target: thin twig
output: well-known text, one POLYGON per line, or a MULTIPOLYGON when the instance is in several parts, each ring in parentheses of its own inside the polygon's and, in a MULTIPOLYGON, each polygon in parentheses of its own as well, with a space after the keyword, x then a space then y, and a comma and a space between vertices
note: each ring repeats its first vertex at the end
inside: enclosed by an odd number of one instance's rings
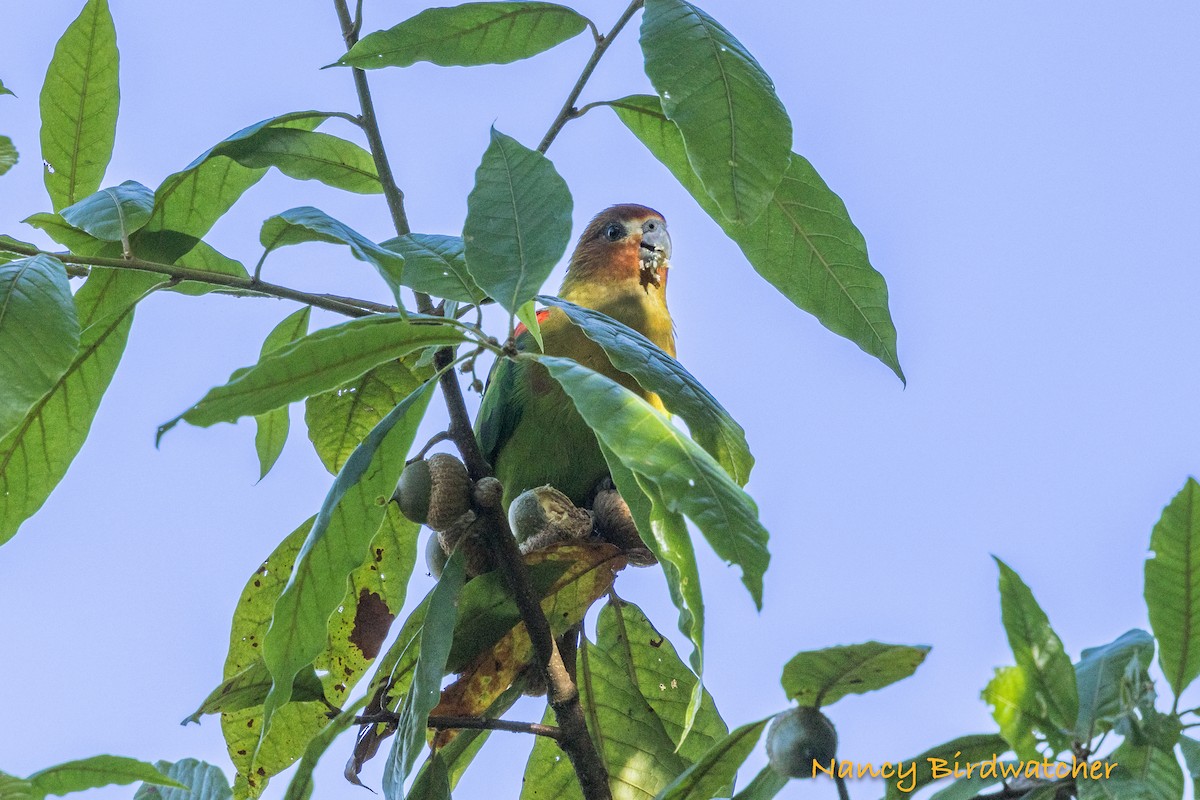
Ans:
POLYGON ((567 122, 580 114, 575 105, 582 91, 604 54, 615 38, 638 10, 643 6, 645 0, 632 0, 614 26, 606 36, 597 38, 593 52, 555 119, 536 149, 544 154, 567 122))
MULTIPOLYGON (((537 735, 557 740, 561 738, 562 733, 560 728, 546 724, 498 719, 477 716, 431 715, 428 719, 428 727, 437 730, 492 730, 537 735)), ((360 715, 354 719, 354 725, 365 725, 384 724, 394 726, 399 723, 399 713, 386 711, 360 715)))

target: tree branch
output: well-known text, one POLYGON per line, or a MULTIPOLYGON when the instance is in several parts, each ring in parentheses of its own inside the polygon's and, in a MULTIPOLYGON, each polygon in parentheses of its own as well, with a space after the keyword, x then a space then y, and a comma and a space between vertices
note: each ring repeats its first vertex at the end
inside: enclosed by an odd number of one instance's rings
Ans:
MULTIPOLYGON (((501 505, 499 492, 491 492, 492 502, 477 509, 488 522, 484 526, 486 543, 513 596, 531 639, 537 661, 546 674, 550 706, 554 709, 560 732, 557 740, 572 762, 585 800, 611 800, 607 771, 586 727, 577 689, 565 667, 501 505)), ((410 233, 402 195, 388 164, 365 73, 355 68, 353 74, 362 112, 363 125, 398 235, 410 233)), ((448 369, 439 380, 450 421, 448 431, 460 453, 472 479, 476 481, 490 477, 491 469, 476 440, 456 373, 448 369)), ((348 49, 358 41, 358 31, 345 0, 334 0, 344 39, 348 49)), ((604 44, 592 57, 574 92, 575 98, 608 44, 604 44)), ((445 348, 435 354, 435 365, 441 369, 453 359, 453 349, 445 348)), ((417 292, 416 297, 418 308, 422 313, 433 313, 432 301, 427 294, 417 292)), ((636 0, 622 18, 626 21, 643 0, 636 0)), ((546 148, 554 137, 548 134, 546 148)))
MULTIPOLYGON (((531 734, 559 740, 562 734, 560 728, 540 723, 523 722, 472 716, 432 715, 428 718, 428 727, 439 730, 451 729, 462 730, 491 730, 531 734)), ((354 720, 355 725, 368 725, 379 724, 398 725, 399 715, 388 710, 378 713, 361 715, 354 720)))
POLYGON ((582 91, 604 54, 615 38, 638 10, 643 6, 645 0, 632 0, 608 34, 597 38, 593 52, 555 119, 537 147, 537 151, 544 154, 567 122, 582 114, 574 107, 582 91))

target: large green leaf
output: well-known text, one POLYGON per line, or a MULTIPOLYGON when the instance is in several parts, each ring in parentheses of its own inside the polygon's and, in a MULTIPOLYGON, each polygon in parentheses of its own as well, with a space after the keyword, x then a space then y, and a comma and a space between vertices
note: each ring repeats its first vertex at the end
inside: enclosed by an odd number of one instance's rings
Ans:
POLYGON ((42 159, 47 164, 44 181, 55 212, 98 190, 113 150, 119 102, 118 67, 119 58, 115 29, 107 0, 88 0, 80 14, 70 25, 56 44, 40 97, 42 159))
POLYGON ((420 635, 419 654, 415 663, 412 683, 400 711, 397 732, 384 772, 383 789, 386 800, 399 800, 404 797, 403 784, 425 744, 429 713, 438 705, 442 680, 453 642, 458 598, 466 579, 464 553, 457 549, 450 557, 436 586, 430 596, 420 635))
POLYGON ((1186 765, 1188 773, 1193 783, 1193 796, 1194 800, 1200 800, 1200 742, 1187 736, 1180 736, 1178 743, 1186 765))
POLYGON ((232 800, 233 794, 226 777, 219 767, 196 759, 186 758, 175 762, 157 761, 154 767, 162 774, 181 784, 186 788, 164 786, 152 783, 143 783, 134 794, 133 800, 232 800))
POLYGON ((15 146, 10 137, 0 135, 0 176, 6 173, 19 162, 19 154, 15 146))
POLYGON ((1131 711, 1139 698, 1130 696, 1124 679, 1132 661, 1138 662, 1137 671, 1144 676, 1153 660, 1155 649, 1154 639, 1147 632, 1135 629, 1127 632, 1113 642, 1100 647, 1085 649, 1075 667, 1079 699, 1079 715, 1074 729, 1076 741, 1089 742, 1095 734, 1108 730, 1116 719, 1131 711))
POLYGON ((701 9, 683 0, 646 0, 641 29, 641 45, 645 60, 645 70, 659 96, 666 116, 676 124, 684 139, 689 165, 726 218, 739 223, 753 223, 764 211, 788 167, 792 144, 792 125, 771 81, 756 60, 734 36, 701 9))
POLYGON ((468 210, 463 234, 467 267, 475 283, 512 315, 534 296, 568 246, 572 224, 572 198, 565 182, 548 159, 493 128, 490 143, 476 172, 474 186, 468 197, 468 210))
POLYGON ((528 356, 540 362, 563 387, 582 416, 606 448, 641 479, 656 486, 667 508, 691 519, 721 558, 742 568, 742 580, 759 608, 762 600, 762 581, 769 559, 766 547, 768 534, 758 521, 756 505, 709 454, 673 426, 670 421, 641 397, 612 380, 569 359, 546 356, 528 356))
POLYGON ((1150 548, 1153 554, 1145 563, 1145 595, 1152 629, 1159 642, 1159 661, 1168 682, 1177 698, 1200 673, 1200 483, 1189 477, 1183 488, 1165 508, 1151 535, 1150 548))
POLYGON ((97 409, 124 350, 136 303, 155 283, 157 275, 96 268, 75 296, 76 312, 82 331, 75 359, 53 386, 30 408, 21 421, 0 440, 0 545, 12 537, 22 523, 40 507, 64 475, 86 438, 97 409))
POLYGON ((924 660, 930 648, 926 646, 893 645, 871 641, 862 644, 832 647, 815 651, 801 652, 788 661, 782 672, 781 683, 788 697, 805 706, 829 705, 850 694, 859 694, 880 689, 912 675, 924 660))
POLYGON ((367 701, 368 697, 361 697, 330 721, 309 741, 299 765, 288 785, 285 795, 285 800, 308 800, 313 796, 314 786, 313 774, 319 760, 332 744, 334 740, 352 726, 357 715, 361 712, 367 701))
POLYGON ((1182 800, 1184 789, 1184 777, 1182 769, 1173 750, 1150 745, 1138 746, 1126 740, 1105 759, 1107 768, 1099 779, 1078 779, 1076 783, 1079 800, 1182 800))
POLYGON ((1044 731, 1054 729, 1054 724, 1049 721, 1044 697, 1031 685, 1030 678, 1024 670, 1015 665, 996 669, 993 677, 981 692, 981 698, 992 707, 992 715, 999 727, 1002 736, 1012 750, 1023 760, 1035 760, 1038 756, 1038 740, 1034 729, 1044 731))
POLYGON ((382 188, 372 155, 358 145, 337 136, 289 127, 265 126, 249 136, 229 139, 217 145, 209 152, 209 156, 227 156, 245 167, 256 169, 275 167, 290 177, 301 180, 317 180, 335 188, 357 193, 382 193, 382 188))
MULTIPOLYGON (((255 417, 256 427, 255 445, 260 465, 260 480, 265 477, 280 456, 287 439, 290 427, 290 416, 287 406, 266 412, 255 417)), ((305 336, 308 330, 311 307, 305 306, 282 320, 267 336, 260 351, 260 358, 305 336)))
POLYGON ((80 328, 64 265, 52 256, 41 255, 12 261, 0 266, 0 438, 19 424, 31 407, 60 381, 75 359, 79 344, 80 328))
POLYGON ((434 296, 469 303, 480 303, 487 295, 477 286, 467 270, 464 243, 462 237, 415 233, 391 239, 382 243, 384 247, 400 254, 404 259, 403 285, 434 296))
POLYGON ((1030 589, 1009 566, 997 558, 1000 575, 999 582, 1003 622, 1018 668, 1024 672, 1029 687, 1045 704, 1048 721, 1059 730, 1073 730, 1078 717, 1079 707, 1074 666, 1030 589))
POLYGON ((744 253, 753 268, 798 307, 814 315, 826 328, 848 339, 883 362, 904 380, 896 350, 896 331, 888 309, 888 291, 883 277, 870 265, 863 236, 853 224, 842 200, 830 190, 808 161, 795 153, 765 212, 751 224, 727 221, 692 173, 680 130, 664 115, 658 97, 641 95, 624 98, 610 104, 621 120, 671 172, 744 253))
POLYGON ((263 639, 263 655, 275 682, 263 708, 263 734, 268 731, 272 714, 289 702, 294 676, 321 653, 329 637, 330 617, 345 598, 347 576, 362 562, 372 536, 391 507, 388 501, 405 464, 405 458, 429 400, 432 380, 406 397, 374 428, 345 463, 331 487, 298 556, 290 579, 275 605, 271 625, 263 639))
POLYGON ((323 242, 347 245, 357 259, 373 265, 389 285, 397 289, 402 277, 404 266, 404 257, 375 243, 339 221, 312 207, 298 207, 283 212, 267 219, 263 224, 260 234, 260 241, 267 253, 280 247, 308 242, 323 242))
POLYGON ((718 461, 738 484, 745 486, 754 462, 745 439, 744 431, 712 395, 676 360, 638 332, 600 312, 579 306, 552 296, 541 295, 537 299, 542 303, 560 308, 591 340, 600 345, 616 368, 633 376, 642 388, 659 396, 669 412, 679 415, 686 423, 693 439, 718 461))
POLYGON ((546 2, 473 2, 447 8, 430 8, 389 29, 372 33, 364 37, 337 61, 337 65, 369 69, 391 66, 406 67, 421 60, 444 66, 467 66, 508 63, 533 56, 577 35, 585 29, 588 20, 569 8, 546 2))
POLYGON ((768 765, 762 768, 758 774, 742 789, 734 796, 732 800, 772 800, 789 782, 789 778, 784 776, 768 765))
POLYGON ((395 315, 377 315, 322 329, 267 354, 255 366, 235 372, 228 383, 211 390, 191 409, 160 427, 159 437, 181 420, 204 427, 221 422, 232 422, 243 416, 254 416, 345 384, 378 365, 431 345, 452 345, 463 341, 462 332, 433 318, 407 320, 395 315))
POLYGON ((960 737, 927 750, 912 759, 901 759, 901 763, 914 764, 911 772, 887 780, 886 800, 897 800, 910 796, 919 789, 938 779, 934 775, 934 767, 943 767, 956 761, 960 764, 975 763, 988 760, 1007 751, 1008 745, 1004 738, 995 734, 975 734, 960 737))
MULTIPOLYGON (((267 169, 246 167, 229 157, 213 152, 218 148, 212 148, 197 158, 183 170, 168 176, 156 190, 154 214, 146 227, 147 231, 169 230, 199 238, 205 235, 219 218, 252 186, 266 174, 267 169)), ((238 147, 249 147, 244 142, 277 128, 311 131, 331 115, 325 113, 310 111, 288 114, 262 121, 233 134, 222 143, 242 143, 238 147)))
MULTIPOLYGON (((247 667, 227 678, 203 700, 195 712, 183 720, 183 724, 199 722, 203 715, 235 712, 262 706, 273 682, 264 661, 260 658, 247 667)), ((309 667, 297 674, 293 682, 292 702, 325 701, 323 684, 313 668, 309 667)))
POLYGON ((150 764, 130 758, 107 755, 102 755, 64 763, 37 772, 26 778, 32 786, 34 796, 39 798, 49 794, 62 795, 110 785, 123 785, 139 781, 184 789, 188 788, 162 773, 150 764))
POLYGON ((102 189, 63 209, 59 214, 71 225, 101 240, 115 242, 127 242, 130 236, 145 225, 150 219, 154 204, 154 192, 136 181, 126 181, 118 186, 102 189))
POLYGON ((719 794, 722 788, 732 785, 739 769, 757 744, 770 718, 741 726, 708 750, 702 758, 691 766, 657 796, 656 800, 707 800, 719 794))
POLYGON ((256 796, 264 790, 269 779, 306 753, 311 739, 327 731, 329 706, 322 699, 342 706, 353 687, 374 663, 396 613, 402 608, 416 555, 417 526, 403 518, 392 504, 369 545, 359 555, 359 561, 342 584, 344 597, 328 621, 328 636, 320 653, 296 674, 290 701, 274 714, 268 734, 259 742, 264 713, 262 708, 272 683, 263 658, 262 645, 275 606, 312 527, 311 518, 285 538, 247 581, 234 613, 222 688, 237 688, 238 694, 214 692, 221 703, 247 704, 244 709, 225 708, 221 722, 229 753, 237 771, 238 797, 256 796), (311 678, 316 669, 323 675, 316 684, 311 678))

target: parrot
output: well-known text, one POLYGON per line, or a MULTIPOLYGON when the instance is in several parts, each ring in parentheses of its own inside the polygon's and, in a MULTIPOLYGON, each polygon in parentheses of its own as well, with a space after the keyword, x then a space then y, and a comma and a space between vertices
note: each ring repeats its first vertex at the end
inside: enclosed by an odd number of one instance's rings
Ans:
MULTIPOLYGON (((500 358, 493 366, 474 427, 480 447, 503 487, 503 508, 525 490, 550 484, 583 508, 609 472, 596 436, 576 410, 571 399, 541 364, 500 358)), ((665 352, 675 357, 675 330, 666 302, 667 275, 671 254, 671 241, 663 214, 638 204, 618 204, 595 215, 580 236, 558 294, 561 299, 604 313, 642 334, 665 352)), ((546 355, 566 356, 635 392, 660 411, 666 411, 657 395, 644 391, 631 376, 614 368, 605 353, 556 307, 537 312, 546 355)), ((514 331, 517 351, 537 350, 532 334, 522 325, 514 331)))

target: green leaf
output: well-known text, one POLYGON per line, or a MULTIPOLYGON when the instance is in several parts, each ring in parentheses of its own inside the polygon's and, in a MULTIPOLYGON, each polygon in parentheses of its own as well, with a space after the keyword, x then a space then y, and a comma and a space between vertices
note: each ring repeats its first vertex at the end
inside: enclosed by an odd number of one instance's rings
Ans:
POLYGON ((1100 647, 1085 649, 1075 667, 1079 698, 1079 715, 1074 729, 1077 742, 1089 742, 1095 734, 1108 730, 1116 719, 1133 710, 1123 700, 1127 692, 1125 677, 1130 663, 1137 660, 1139 672, 1144 673, 1153 661, 1155 646, 1153 636, 1143 631, 1135 629, 1127 632, 1113 642, 1100 647))
POLYGON ((455 624, 457 598, 466 580, 464 555, 459 549, 450 557, 439 580, 430 597, 420 636, 420 646, 411 687, 402 706, 394 743, 384 769, 383 788, 387 800, 398 800, 404 796, 404 783, 419 754, 424 747, 429 713, 438 705, 442 680, 452 644, 455 624))
MULTIPOLYGON (((195 712, 184 720, 182 724, 198 723, 203 715, 234 712, 262 706, 271 687, 271 675, 260 658, 244 669, 225 680, 207 696, 195 712)), ((297 674, 293 683, 292 692, 292 702, 325 701, 324 688, 314 669, 310 666, 297 674)))
POLYGON ((726 218, 739 223, 752 223, 764 212, 788 166, 792 142, 792 125, 770 79, 755 59, 732 34, 701 9, 683 0, 646 0, 640 40, 645 60, 645 70, 660 97, 666 117, 677 125, 684 140, 689 165, 726 218))
POLYGON ((723 787, 732 785, 737 772, 757 744, 770 718, 741 726, 715 745, 698 761, 691 766, 657 796, 656 800, 708 800, 723 787))
POLYGON ((162 761, 156 762, 155 767, 159 772, 187 788, 181 788, 162 786, 150 783, 143 783, 134 794, 133 800, 232 800, 233 794, 226 777, 220 768, 211 764, 191 758, 187 758, 173 763, 162 761))
POLYGON ((308 800, 313 796, 314 784, 313 774, 319 760, 336 738, 353 726, 356 718, 366 704, 368 697, 361 697, 333 719, 309 741, 298 768, 288 785, 285 795, 285 800, 308 800))
POLYGON ((1193 783, 1193 798, 1200 800, 1200 742, 1187 736, 1180 736, 1178 743, 1186 765, 1188 774, 1193 783))
POLYGON ((930 649, 926 646, 895 645, 870 641, 863 644, 831 647, 825 649, 798 653, 784 667, 780 681, 788 697, 805 706, 827 706, 850 694, 860 694, 880 689, 912 675, 924 660, 930 649))
POLYGON ((16 96, 14 92, 3 84, 3 81, 0 81, 0 96, 7 95, 16 96))
POLYGON ((709 454, 684 435, 644 399, 619 384, 568 359, 548 356, 533 356, 561 384, 602 444, 642 480, 656 486, 667 509, 691 518, 723 561, 741 566, 743 580, 757 607, 761 608, 763 575, 770 559, 766 549, 768 534, 758 521, 756 505, 709 454))
POLYGON ((10 137, 6 136, 0 136, 0 176, 6 173, 19 162, 19 155, 15 146, 10 137))
POLYGON ((6 773, 0 772, 0 800, 36 800, 41 800, 42 796, 35 794, 32 784, 27 780, 10 775, 6 773))
POLYGON ((120 257, 120 249, 117 245, 97 239, 89 234, 70 225, 57 214, 41 212, 31 215, 23 220, 24 223, 42 231, 54 241, 66 247, 74 254, 88 256, 120 257))
MULTIPOLYGON (((174 261, 178 265, 202 271, 245 278, 250 277, 243 265, 239 262, 222 254, 203 241, 196 241, 193 247, 174 261)), ((197 281, 185 281, 166 290, 189 296, 198 296, 220 290, 221 287, 197 281)), ((141 244, 140 240, 135 248, 141 244)))
POLYGON ((47 165, 43 180, 56 212, 99 189, 113 150, 119 102, 118 68, 119 58, 114 24, 106 0, 88 0, 80 14, 70 25, 56 44, 40 97, 42 159, 47 165))
MULTIPOLYGON (((333 704, 344 706, 355 684, 372 667, 392 621, 404 604, 406 588, 415 561, 418 526, 404 519, 392 503, 368 546, 358 555, 359 563, 342 584, 344 597, 328 620, 328 635, 320 653, 297 674, 301 676, 316 670, 321 676, 323 695, 333 704)), ((223 713, 221 723, 231 759, 237 769, 236 784, 238 797, 257 796, 265 789, 269 778, 287 768, 309 748, 310 740, 327 732, 329 706, 321 700, 316 685, 296 696, 273 714, 269 732, 259 741, 264 719, 263 692, 256 707, 223 713)), ((224 675, 228 679, 263 661, 262 642, 271 621, 272 613, 314 522, 311 518, 289 535, 250 577, 236 605, 224 675)), ((299 677, 292 683, 293 688, 304 685, 299 677)))
POLYGON ((102 755, 61 764, 36 772, 27 779, 32 785, 35 796, 62 795, 110 785, 123 785, 139 781, 183 789, 187 787, 163 774, 150 764, 130 758, 107 755, 102 755))
POLYGON ((534 301, 530 300, 521 305, 516 312, 516 316, 519 321, 532 336, 537 346, 539 352, 544 351, 544 344, 536 307, 534 301))
POLYGON ((329 637, 330 617, 345 598, 347 576, 363 562, 363 555, 390 506, 388 502, 405 463, 405 458, 427 405, 433 380, 413 391, 374 428, 345 463, 329 491, 298 556, 291 577, 275 605, 271 625, 263 640, 263 654, 275 682, 263 709, 263 734, 268 730, 272 714, 288 702, 294 676, 322 652, 329 637))
POLYGON ((726 220, 691 171, 680 130, 663 114, 658 97, 639 95, 609 103, 625 125, 660 160, 737 245, 757 272, 800 308, 814 315, 822 325, 879 359, 904 380, 896 350, 896 332, 889 313, 887 286, 882 276, 870 265, 863 237, 851 220, 842 200, 827 187, 808 161, 795 153, 765 212, 753 224, 740 224, 726 220))
MULTIPOLYGON (((698 566, 692 541, 683 515, 670 509, 657 486, 643 480, 630 470, 613 451, 601 443, 601 448, 615 485, 628 506, 639 532, 660 563, 671 599, 678 611, 677 627, 691 641, 693 648, 689 660, 697 676, 703 676, 704 628, 704 608, 698 566)), ((698 714, 702 700, 699 680, 691 695, 685 715, 683 737, 687 735, 698 714)))
POLYGON ((416 291, 451 300, 477 304, 486 299, 486 294, 477 286, 467 270, 464 241, 461 237, 429 234, 409 234, 383 242, 382 246, 401 255, 404 259, 403 284, 416 291))
POLYGON ((355 193, 374 194, 383 192, 372 155, 357 144, 332 135, 288 127, 267 126, 259 129, 252 135, 229 139, 212 148, 207 157, 227 156, 243 166, 253 169, 277 168, 287 176, 300 180, 317 180, 332 187, 355 193))
POLYGON ((430 8, 387 30, 372 33, 364 37, 339 59, 336 65, 370 69, 392 66, 407 67, 422 60, 443 66, 471 66, 487 64, 503 64, 531 57, 575 36, 585 29, 588 20, 571 9, 547 2, 475 2, 447 8, 430 8))
POLYGON ((101 240, 116 242, 127 242, 131 234, 143 227, 150 220, 154 203, 154 192, 136 181, 126 181, 118 186, 102 189, 63 209, 60 214, 69 224, 101 240))
POLYGON ((992 706, 992 715, 999 726, 1002 736, 1016 754, 1023 760, 1036 760, 1038 740, 1034 732, 1035 728, 1043 731, 1054 728, 1048 719, 1044 701, 1030 685, 1026 674, 1020 667, 1010 666, 996 669, 993 677, 981 693, 982 699, 992 706))
POLYGON ((1150 546, 1152 553, 1145 566, 1145 595, 1152 629, 1158 640, 1160 665, 1177 698, 1200 673, 1200 483, 1189 477, 1183 488, 1166 507, 1152 532, 1150 546))
MULTIPOLYGON (((196 158, 186 169, 167 177, 155 192, 155 206, 152 218, 146 227, 148 231, 169 230, 199 238, 204 236, 218 219, 252 186, 266 174, 267 169, 245 167, 227 156, 214 153, 215 147, 196 158)), ((259 122, 228 137, 223 143, 240 142, 251 139, 265 131, 281 128, 311 131, 331 115, 326 113, 310 111, 291 113, 259 122)))
POLYGON ((465 252, 469 273, 478 285, 512 315, 534 296, 568 246, 572 224, 572 198, 565 182, 545 156, 522 145, 514 139, 492 128, 490 144, 475 175, 475 184, 468 197, 468 211, 464 229, 465 252))
POLYGON ((1072 730, 1078 718, 1079 706, 1074 667, 1061 642, 1029 588, 1008 565, 996 557, 996 562, 1000 570, 1000 588, 1003 623, 1018 667, 1025 673, 1028 686, 1045 705, 1048 720, 1056 730, 1072 730))
POLYGON ((902 760, 915 765, 914 773, 888 779, 885 800, 897 800, 910 796, 919 789, 937 780, 933 774, 933 767, 946 767, 956 762, 963 764, 986 761, 1007 751, 1009 747, 1005 739, 997 734, 974 734, 957 738, 929 749, 914 758, 902 760))
POLYGON ((0 264, 0 438, 19 424, 31 407, 60 381, 75 359, 79 344, 80 328, 64 265, 52 256, 40 255, 0 264))
POLYGON ((358 445, 378 422, 400 401, 431 376, 432 372, 429 368, 417 369, 411 363, 413 358, 386 362, 370 370, 352 382, 327 392, 309 397, 304 406, 309 439, 326 469, 335 475, 358 445))
POLYGON ((733 796, 733 800, 771 800, 789 783, 789 779, 778 772, 768 765, 762 769, 746 787, 733 796))
POLYGON ((404 257, 377 244, 316 208, 299 206, 265 220, 260 233, 260 241, 268 253, 279 247, 310 242, 323 242, 347 245, 356 258, 374 266, 383 278, 395 290, 401 281, 404 267, 404 257))
POLYGON ((588 337, 602 348, 616 368, 633 376, 642 388, 658 395, 669 412, 679 415, 686 423, 693 439, 720 463, 740 487, 747 482, 754 460, 746 443, 744 431, 712 395, 677 361, 641 334, 616 320, 597 311, 579 306, 552 296, 540 295, 537 299, 544 304, 560 308, 588 337))
POLYGON ((1134 746, 1127 739, 1106 758, 1107 765, 1113 765, 1112 770, 1106 770, 1107 777, 1080 779, 1076 781, 1079 800, 1181 800, 1184 790, 1184 777, 1182 769, 1173 750, 1150 746, 1134 746))
POLYGON ((133 316, 134 305, 155 282, 156 275, 95 268, 74 297, 81 332, 78 350, 73 362, 51 388, 27 412, 21 421, 0 440, 0 545, 11 538, 23 522, 41 507, 84 443, 102 396, 114 373, 124 349, 133 316))
MULTIPOLYGON (((267 475, 279 457, 287 440, 290 427, 290 416, 286 406, 256 416, 256 433, 255 444, 260 466, 260 480, 267 475)), ((268 334, 261 348, 260 358, 305 336, 308 330, 311 307, 305 306, 284 319, 268 334)))
POLYGON ((345 384, 378 365, 431 345, 454 345, 464 340, 461 332, 432 318, 407 320, 395 315, 377 315, 351 321, 317 331, 267 354, 254 366, 235 372, 228 383, 211 390, 191 409, 160 427, 159 438, 180 420, 203 427, 222 422, 233 422, 243 416, 255 416, 345 384))

